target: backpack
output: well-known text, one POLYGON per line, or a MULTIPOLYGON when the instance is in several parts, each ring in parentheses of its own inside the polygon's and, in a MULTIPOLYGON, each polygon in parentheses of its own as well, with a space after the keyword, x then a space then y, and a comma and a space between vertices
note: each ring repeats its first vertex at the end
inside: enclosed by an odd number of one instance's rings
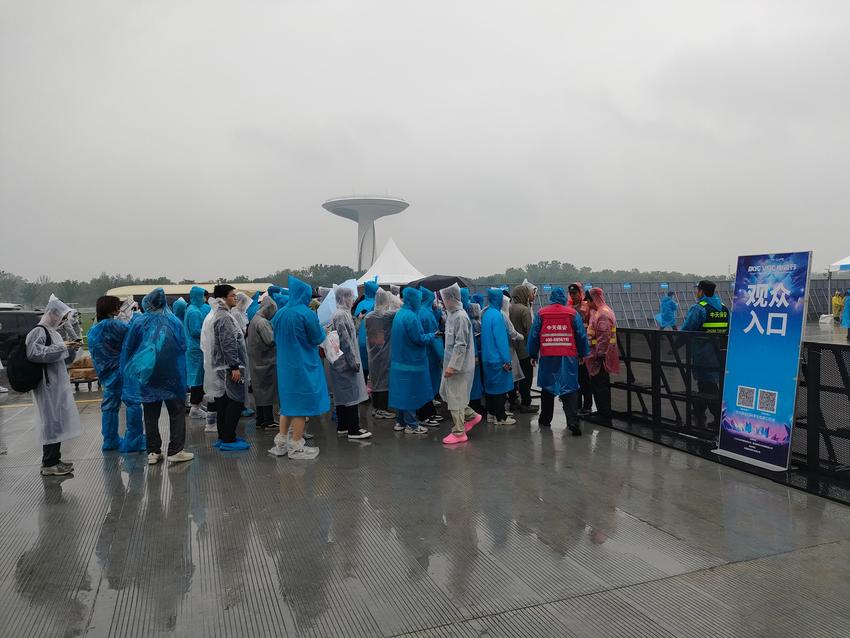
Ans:
MULTIPOLYGON (((44 377, 45 384, 49 383, 45 364, 30 361, 26 353, 26 335, 21 335, 16 343, 12 348, 7 363, 7 374, 10 386, 17 392, 25 393, 35 389, 44 377)), ((45 330, 46 346, 52 345, 52 340, 49 332, 45 326, 36 326, 45 330)))

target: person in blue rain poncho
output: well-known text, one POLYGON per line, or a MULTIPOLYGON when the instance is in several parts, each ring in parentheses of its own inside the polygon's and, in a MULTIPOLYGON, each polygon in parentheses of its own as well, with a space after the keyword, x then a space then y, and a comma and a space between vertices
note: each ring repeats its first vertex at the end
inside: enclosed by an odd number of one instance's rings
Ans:
POLYGON ((304 430, 306 417, 325 413, 330 409, 330 405, 324 367, 319 355, 318 347, 324 342, 326 335, 320 324, 316 314, 308 308, 312 293, 311 286, 293 276, 289 276, 289 298, 286 306, 280 308, 272 319, 277 355, 277 372, 281 419, 279 433, 275 436, 274 447, 268 451, 275 456, 287 456, 291 459, 312 459, 318 456, 319 448, 304 445, 304 430))
POLYGON ((497 425, 512 425, 517 422, 507 415, 505 409, 506 395, 515 386, 512 370, 512 357, 508 330, 502 310, 504 296, 501 289, 491 288, 488 292, 488 306, 483 314, 481 332, 481 351, 482 375, 487 413, 495 417, 497 425))
POLYGON ((251 298, 251 302, 246 312, 249 324, 260 308, 260 302, 259 302, 261 294, 260 291, 256 291, 251 298))
MULTIPOLYGON (((431 341, 428 351, 428 360, 429 374, 432 391, 432 395, 417 411, 417 418, 423 424, 430 427, 439 427, 444 418, 437 414, 433 401, 439 392, 442 376, 442 367, 444 354, 443 343, 440 337, 436 337, 431 341)), ((424 333, 429 334, 437 333, 441 327, 434 312, 435 292, 421 286, 421 305, 418 314, 424 333)))
POLYGON ((577 437, 581 432, 578 415, 579 361, 589 354, 589 343, 581 315, 567 301, 567 295, 562 287, 556 287, 550 292, 549 305, 538 312, 533 321, 529 335, 527 347, 532 363, 538 366, 537 384, 541 389, 541 409, 538 426, 550 428, 554 410, 554 401, 557 396, 562 404, 569 429, 577 437))
POLYGON ((358 343, 363 370, 364 378, 368 377, 368 352, 366 328, 364 319, 366 314, 374 310, 376 294, 379 288, 377 281, 371 280, 364 283, 364 298, 358 303, 354 309, 354 315, 358 323, 358 343))
POLYGON ((185 317, 185 313, 188 305, 188 302, 182 297, 177 298, 172 305, 172 311, 174 314, 182 323, 185 317))
POLYGON ((189 389, 191 409, 188 417, 198 419, 206 419, 208 415, 201 407, 204 395, 203 387, 204 383, 204 360, 200 345, 201 332, 204 320, 210 309, 205 300, 206 290, 198 286, 192 286, 189 294, 190 300, 183 319, 186 347, 186 369, 187 375, 186 384, 189 389))
POLYGON ((183 326, 168 307, 163 288, 156 288, 143 299, 142 306, 144 313, 132 322, 121 353, 120 363, 123 380, 122 396, 126 402, 142 403, 149 464, 154 465, 162 460, 159 420, 163 401, 169 414, 170 434, 167 455, 168 460, 173 463, 191 460, 194 454, 184 451, 185 435, 186 344, 183 326))
POLYGON ((679 305, 675 298, 675 292, 669 291, 666 296, 661 299, 659 313, 655 315, 655 319, 658 325, 661 329, 665 329, 670 328, 677 331, 676 320, 679 305))
POLYGON ((412 434, 427 434, 428 428, 417 423, 415 411, 433 399, 434 394, 429 369, 428 350, 434 338, 434 333, 424 333, 419 316, 421 308, 421 291, 407 287, 402 292, 403 304, 393 320, 391 335, 391 352, 389 405, 397 410, 397 421, 394 430, 412 434))
POLYGON ((113 296, 102 296, 97 300, 96 307, 97 322, 90 329, 87 335, 87 343, 102 391, 101 412, 101 425, 103 439, 102 450, 113 450, 118 449, 122 452, 146 451, 146 441, 143 429, 141 404, 137 402, 126 402, 126 425, 124 438, 119 436, 119 413, 122 400, 122 379, 120 361, 123 344, 129 329, 128 322, 118 319, 121 307, 121 299, 113 296))
POLYGON ((846 301, 843 309, 841 326, 847 329, 847 341, 850 341, 850 289, 848 289, 845 298, 849 301, 846 301))

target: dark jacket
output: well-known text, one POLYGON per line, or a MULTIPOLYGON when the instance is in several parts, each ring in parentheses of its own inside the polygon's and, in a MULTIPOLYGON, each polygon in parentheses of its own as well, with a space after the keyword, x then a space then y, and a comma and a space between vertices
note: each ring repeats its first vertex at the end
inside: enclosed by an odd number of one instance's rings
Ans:
POLYGON ((519 285, 513 289, 512 294, 513 303, 510 308, 509 313, 510 320, 516 331, 522 335, 523 340, 513 342, 514 347, 518 358, 522 360, 529 357, 526 344, 533 324, 533 319, 530 304, 529 290, 524 285, 519 285))

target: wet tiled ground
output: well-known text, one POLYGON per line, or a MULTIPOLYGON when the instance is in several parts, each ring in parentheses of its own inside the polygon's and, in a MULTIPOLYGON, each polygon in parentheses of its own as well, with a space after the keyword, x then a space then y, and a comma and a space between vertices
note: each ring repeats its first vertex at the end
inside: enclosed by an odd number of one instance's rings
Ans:
POLYGON ((372 424, 376 437, 366 444, 339 440, 327 419, 310 422, 322 455, 315 461, 291 461, 266 455, 273 434, 254 432, 251 419, 242 421, 251 451, 220 454, 197 422, 190 424, 187 448, 197 455, 189 464, 147 467, 143 456, 100 452, 98 394, 79 393, 86 434, 62 447, 77 469, 74 477, 45 479, 37 473, 40 454, 26 397, 4 396, 0 406, 0 636, 506 636, 850 636, 850 508, 721 465, 612 430, 585 425, 585 436, 574 438, 564 431, 563 416, 552 430, 539 431, 533 418, 523 417, 515 428, 477 427, 468 444, 448 450, 438 442, 449 426, 420 439, 393 432, 389 421, 372 424))

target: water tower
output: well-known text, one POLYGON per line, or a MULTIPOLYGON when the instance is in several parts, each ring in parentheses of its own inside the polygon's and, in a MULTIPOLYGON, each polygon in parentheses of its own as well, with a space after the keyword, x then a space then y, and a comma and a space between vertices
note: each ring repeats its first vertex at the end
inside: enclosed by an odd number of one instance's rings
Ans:
POLYGON ((376 257, 375 250, 375 221, 381 217, 397 214, 408 208, 409 204, 402 199, 390 197, 347 197, 330 199, 322 204, 323 208, 336 215, 355 221, 358 225, 356 251, 356 266, 358 271, 365 271, 371 267, 376 257))

